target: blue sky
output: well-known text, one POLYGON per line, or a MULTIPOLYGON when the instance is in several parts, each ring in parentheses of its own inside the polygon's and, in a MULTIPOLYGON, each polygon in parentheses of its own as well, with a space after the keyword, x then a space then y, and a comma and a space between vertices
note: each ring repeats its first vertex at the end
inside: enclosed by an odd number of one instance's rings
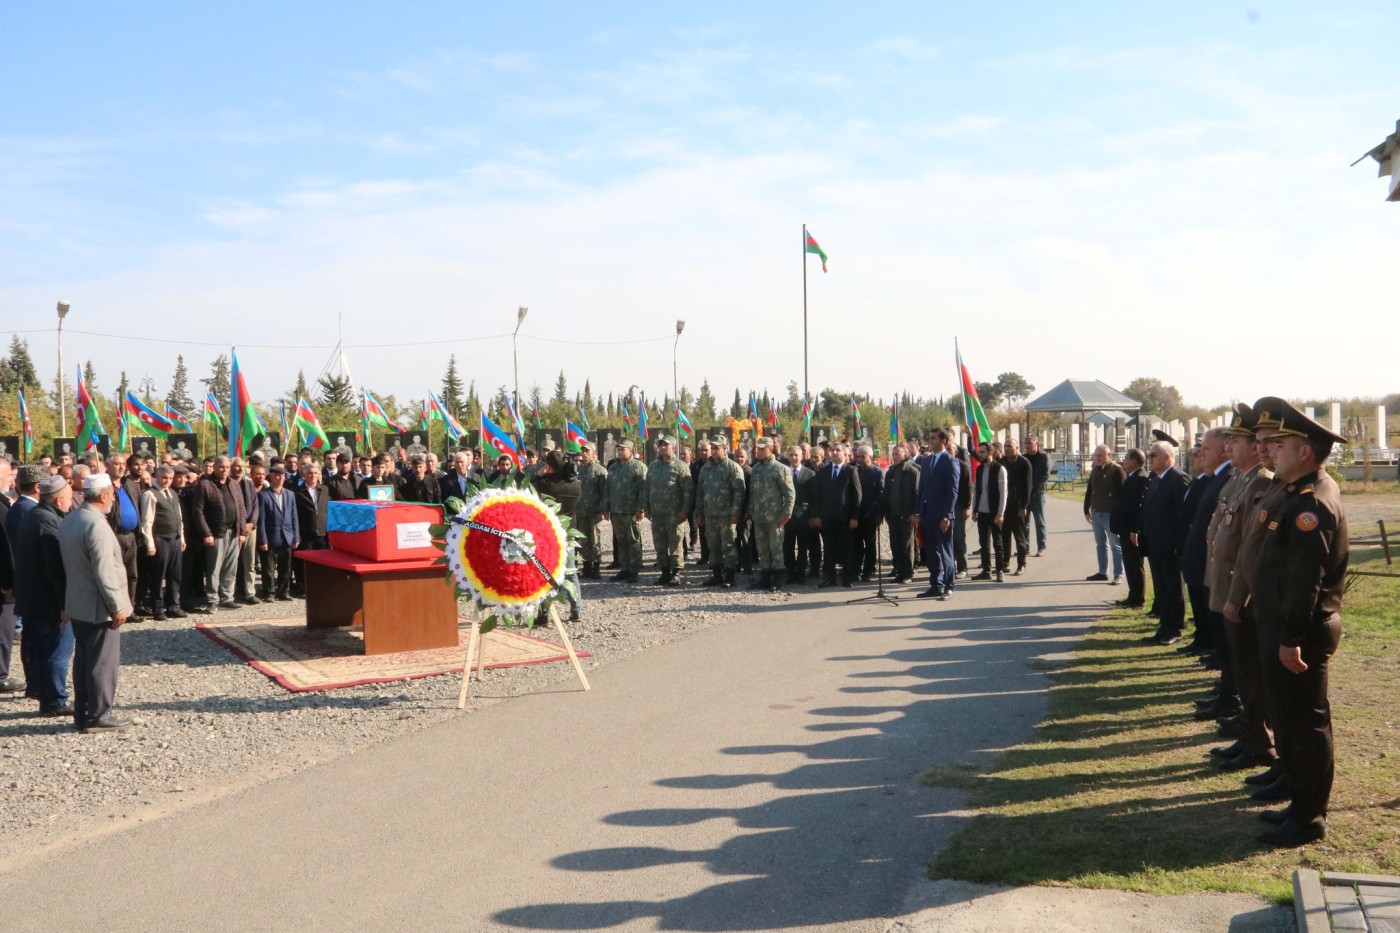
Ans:
MULTIPOLYGON (((258 398, 289 389, 299 366, 315 377, 329 350, 256 347, 333 345, 338 314, 352 346, 423 341, 425 346, 350 351, 353 375, 377 393, 416 398, 438 381, 450 351, 485 390, 511 381, 510 341, 452 342, 510 331, 518 305, 531 307, 521 340, 521 387, 590 377, 594 390, 670 390, 673 320, 688 321, 680 346, 681 383, 778 390, 802 374, 799 227, 806 221, 832 257, 828 276, 810 266, 812 383, 931 395, 952 392, 952 335, 979 379, 1014 369, 1044 390, 1069 375, 1122 385, 1139 374, 1164 378, 1201 405, 1241 398, 1394 392, 1390 269, 1399 218, 1371 164, 1347 168, 1400 118, 1400 82, 1388 47, 1396 16, 1378 4, 1181 4, 1146 14, 1123 5, 719 4, 683 9, 667 4, 531 4, 9 3, 0 84, 0 330, 51 327, 54 300, 72 301, 64 348, 70 359, 91 358, 109 388, 121 368, 164 389, 178 351, 199 376, 222 344, 235 344, 258 398), (180 339, 170 345, 89 337, 82 330, 180 339)), ((53 356, 52 333, 28 333, 40 365, 53 356)))

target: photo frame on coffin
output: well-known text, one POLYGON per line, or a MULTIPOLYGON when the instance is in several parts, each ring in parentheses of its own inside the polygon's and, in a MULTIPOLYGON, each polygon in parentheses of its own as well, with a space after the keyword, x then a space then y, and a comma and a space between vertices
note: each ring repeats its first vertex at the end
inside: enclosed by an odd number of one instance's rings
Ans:
POLYGON ((199 439, 198 435, 190 433, 169 434, 166 443, 166 450, 173 456, 187 462, 199 459, 199 439))
POLYGON ((10 435, 0 436, 0 459, 4 459, 8 461, 12 464, 16 463, 22 455, 22 448, 20 436, 10 435))

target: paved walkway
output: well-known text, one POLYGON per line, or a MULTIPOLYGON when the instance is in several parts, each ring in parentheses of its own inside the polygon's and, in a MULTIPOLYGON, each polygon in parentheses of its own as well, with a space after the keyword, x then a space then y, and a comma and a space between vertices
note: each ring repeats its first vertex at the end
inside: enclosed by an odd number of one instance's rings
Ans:
POLYGON ((847 607, 843 600, 869 591, 823 590, 592 673, 589 695, 565 685, 553 692, 514 700, 61 853, 9 873, 5 926, 15 929, 493 929, 882 930, 922 882, 926 864, 963 822, 958 791, 921 787, 918 775, 933 764, 979 760, 1026 738, 1044 712, 1044 679, 1027 661, 1069 650, 1115 590, 1085 583, 1091 538, 1074 503, 1051 501, 1052 550, 1012 583, 961 586, 954 601, 847 607))

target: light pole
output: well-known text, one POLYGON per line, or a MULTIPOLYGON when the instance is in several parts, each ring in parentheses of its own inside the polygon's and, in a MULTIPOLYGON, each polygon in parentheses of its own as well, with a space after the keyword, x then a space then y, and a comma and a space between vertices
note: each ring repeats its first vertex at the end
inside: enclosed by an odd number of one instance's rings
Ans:
POLYGON ((513 402, 516 412, 519 413, 520 401, 518 370, 518 359, 517 338, 519 330, 528 313, 528 307, 518 307, 517 318, 517 324, 512 336, 514 367, 514 397, 513 402))
POLYGON ((685 326, 685 321, 678 319, 676 322, 676 334, 675 343, 673 347, 673 400, 679 411, 680 406, 680 398, 678 390, 678 348, 679 338, 683 331, 685 326))
POLYGON ((57 337, 58 378, 59 386, 61 422, 61 435, 67 437, 66 418, 66 393, 64 377, 64 369, 61 338, 63 320, 69 312, 70 308, 69 302, 61 300, 57 303, 57 314, 58 318, 57 337))

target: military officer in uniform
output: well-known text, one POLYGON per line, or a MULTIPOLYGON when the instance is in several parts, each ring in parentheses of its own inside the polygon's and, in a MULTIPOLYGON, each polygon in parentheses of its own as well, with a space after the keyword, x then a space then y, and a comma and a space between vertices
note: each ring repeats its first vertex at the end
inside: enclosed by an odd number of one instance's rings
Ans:
POLYGON ((599 525, 605 520, 608 509, 608 472, 597 460, 595 445, 591 442, 583 442, 577 458, 577 470, 582 489, 576 512, 577 527, 584 537, 581 543, 582 577, 589 579, 601 579, 601 535, 599 525))
POLYGON ((702 468, 695 494, 694 514, 709 543, 709 557, 713 574, 706 584, 733 587, 738 558, 734 529, 741 517, 746 491, 746 477, 738 463, 726 456, 727 440, 723 435, 717 434, 711 438, 708 463, 702 468))
POLYGON ((650 520, 654 546, 661 568, 661 575, 655 583, 659 586, 679 586, 678 573, 684 566, 681 525, 685 522, 693 506, 693 495, 690 471, 687 465, 674 457, 674 440, 663 434, 656 438, 657 458, 647 468, 647 490, 646 509, 650 520))
POLYGON ((615 555, 620 569, 615 579, 621 582, 637 582, 642 564, 642 549, 639 522, 643 516, 647 500, 647 471, 641 460, 635 457, 635 443, 629 438, 625 438, 617 444, 617 463, 608 475, 608 497, 613 534, 615 555))
POLYGON ((1280 399, 1269 397, 1255 404, 1266 412, 1278 412, 1282 423, 1273 436, 1276 473, 1284 485, 1283 499, 1275 517, 1263 514, 1265 527, 1256 561, 1253 594, 1259 629, 1261 665, 1275 712, 1275 738, 1294 791, 1289 807, 1260 814, 1273 827, 1258 838, 1269 845, 1292 847, 1323 839, 1326 832, 1326 817, 1334 773, 1334 753, 1327 676, 1328 661, 1339 645, 1342 629, 1340 614, 1349 552, 1347 524, 1337 484, 1324 470, 1333 445, 1345 441, 1280 399))
POLYGON ((783 571, 783 544, 784 530, 794 511, 796 495, 792 472, 774 456, 774 438, 759 437, 754 440, 754 463, 749 479, 749 512, 753 525, 753 532, 758 558, 760 577, 754 587, 771 592, 778 591, 780 577, 783 571))

